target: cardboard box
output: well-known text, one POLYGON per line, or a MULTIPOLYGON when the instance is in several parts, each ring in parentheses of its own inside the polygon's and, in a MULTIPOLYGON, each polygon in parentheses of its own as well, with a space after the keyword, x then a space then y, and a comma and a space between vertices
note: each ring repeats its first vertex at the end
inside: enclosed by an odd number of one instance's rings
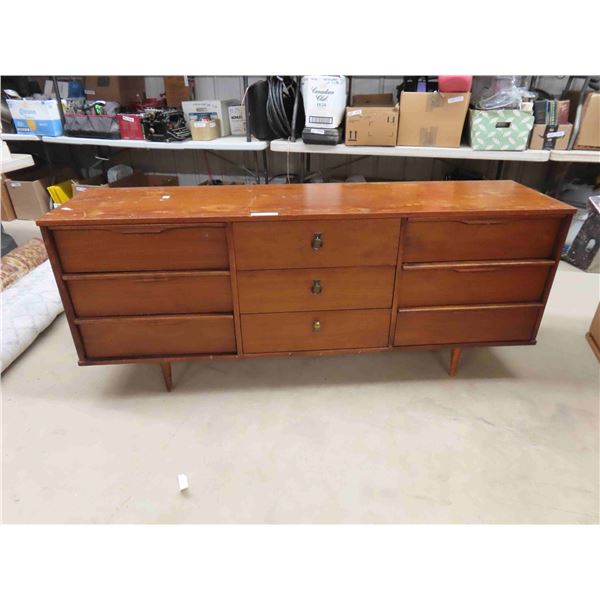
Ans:
POLYGON ((186 101, 181 103, 186 123, 190 126, 190 113, 199 113, 205 115, 214 120, 218 119, 220 121, 222 137, 231 135, 230 123, 228 110, 230 106, 235 106, 240 104, 239 100, 208 100, 186 101))
POLYGON ((216 120, 192 120, 190 123, 190 129, 193 141, 209 141, 221 137, 220 122, 217 118, 216 120))
POLYGON ((346 126, 345 141, 346 145, 377 146, 394 146, 396 141, 398 122, 398 109, 393 102, 393 98, 391 94, 356 95, 353 99, 353 105, 346 108, 346 126))
POLYGON ((470 100, 470 93, 450 93, 444 94, 436 92, 402 92, 400 102, 400 115, 398 132, 397 145, 448 147, 459 147, 466 116, 470 100))
POLYGON ((540 124, 533 125, 532 133, 529 145, 529 149, 542 150, 566 150, 571 136, 573 125, 568 123, 555 126, 540 124))
POLYGON ((514 109, 494 110, 478 110, 470 109, 470 140, 471 146, 474 150, 507 151, 521 151, 526 149, 534 122, 534 115, 529 112, 514 109))
POLYGON ((56 100, 16 100, 8 99, 7 103, 10 110, 17 133, 28 134, 32 133, 37 135, 50 136, 59 136, 63 134, 63 128, 56 100))
POLYGON ((195 96, 193 96, 193 88, 190 84, 193 82, 193 78, 181 76, 165 76, 164 78, 166 102, 169 107, 179 108, 184 101, 188 101, 195 96))
POLYGON ((128 106, 142 100, 145 94, 145 80, 143 76, 86 76, 84 80, 85 91, 89 101, 102 100, 117 102, 123 106, 128 106))
POLYGON ((14 173, 13 177, 6 177, 6 184, 16 217, 25 220, 35 220, 50 210, 51 206, 50 196, 46 187, 64 181, 73 177, 73 171, 69 168, 52 169, 32 167, 14 173))
POLYGON ((10 221, 15 219, 16 217, 8 191, 4 175, 1 175, 0 189, 1 211, 1 221, 10 221))
POLYGON ((90 189, 95 189, 99 187, 108 187, 108 184, 104 180, 104 178, 100 175, 92 177, 83 179, 72 179, 71 182, 73 197, 90 189))
POLYGON ((97 189, 103 187, 119 188, 120 187, 162 187, 179 186, 178 176, 146 174, 140 172, 136 172, 132 174, 109 184, 105 182, 102 176, 97 176, 85 179, 71 179, 73 196, 81 194, 91 189, 97 189))
POLYGON ((575 149, 600 148, 600 92, 594 92, 588 94, 585 99, 583 107, 579 131, 576 138, 574 147, 575 149))
POLYGON ((246 124, 245 107, 241 105, 234 105, 228 107, 229 118, 231 135, 246 135, 247 131, 246 124))
POLYGON ((353 95, 351 106, 394 106, 393 93, 383 93, 381 94, 375 94, 353 95))

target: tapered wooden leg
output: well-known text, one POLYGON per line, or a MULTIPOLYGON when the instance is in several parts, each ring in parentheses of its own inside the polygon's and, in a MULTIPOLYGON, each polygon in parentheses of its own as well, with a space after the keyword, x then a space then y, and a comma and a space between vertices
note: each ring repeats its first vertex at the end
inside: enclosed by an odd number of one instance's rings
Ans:
POLYGON ((172 389, 172 376, 171 363, 166 362, 164 363, 160 363, 166 389, 170 392, 172 389))
POLYGON ((456 373, 461 354, 462 350, 461 348, 452 348, 451 352, 449 372, 449 376, 454 376, 456 373))

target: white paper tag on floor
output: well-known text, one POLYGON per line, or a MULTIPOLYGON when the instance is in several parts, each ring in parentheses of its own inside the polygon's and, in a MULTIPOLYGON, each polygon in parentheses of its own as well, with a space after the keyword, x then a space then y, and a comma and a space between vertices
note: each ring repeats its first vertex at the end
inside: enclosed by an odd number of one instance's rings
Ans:
POLYGON ((179 474, 178 477, 178 481, 180 492, 182 492, 188 489, 189 485, 187 476, 184 474, 179 474))

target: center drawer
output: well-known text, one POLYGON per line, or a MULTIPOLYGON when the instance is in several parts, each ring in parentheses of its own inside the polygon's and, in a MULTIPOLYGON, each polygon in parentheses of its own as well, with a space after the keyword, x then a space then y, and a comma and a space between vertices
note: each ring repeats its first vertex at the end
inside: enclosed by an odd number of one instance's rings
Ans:
POLYGON ((561 220, 556 218, 525 218, 515 219, 501 218, 499 219, 463 219, 438 221, 418 220, 409 220, 406 227, 403 262, 461 261, 471 260, 552 258, 561 220))
POLYGON ((135 226, 112 226, 104 228, 91 228, 57 229, 52 231, 61 260, 63 271, 69 273, 165 270, 206 269, 228 269, 228 254, 225 228, 221 226, 137 225, 135 226))
POLYGON ((244 353, 260 353, 317 350, 352 349, 387 347, 391 311, 383 309, 353 310, 242 315, 241 319, 244 353))
POLYGON ((234 236, 236 259, 238 269, 246 270, 296 268, 396 265, 400 226, 400 219, 352 219, 350 220, 322 220, 267 222, 246 222, 234 224, 234 236))
POLYGON ((340 309, 391 308, 395 273, 395 267, 376 267, 305 269, 252 271, 240 271, 237 278, 241 313, 259 313, 340 309))
POLYGON ((163 356, 234 353, 236 349, 233 315, 180 315, 178 316, 104 318, 77 321, 83 340, 87 358, 107 358, 163 356))
POLYGON ((233 311, 230 277, 228 272, 216 271, 200 271, 180 272, 175 271, 163 273, 118 273, 78 275, 64 276, 73 303, 76 315, 80 317, 204 313, 229 313, 233 311))

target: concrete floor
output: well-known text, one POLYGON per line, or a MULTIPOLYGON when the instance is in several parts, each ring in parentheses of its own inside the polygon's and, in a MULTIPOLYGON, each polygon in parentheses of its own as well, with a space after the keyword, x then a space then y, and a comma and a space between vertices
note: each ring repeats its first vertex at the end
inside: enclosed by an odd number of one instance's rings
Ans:
POLYGON ((159 368, 150 364, 79 368, 64 314, 3 374, 3 518, 5 523, 597 523, 599 519, 599 367, 584 337, 599 298, 599 277, 561 264, 536 346, 465 350, 456 380, 446 376, 447 352, 414 352, 319 358, 270 359, 176 364, 174 370, 175 390, 165 393, 159 368), (190 490, 179 493, 177 474, 188 474, 190 490))

